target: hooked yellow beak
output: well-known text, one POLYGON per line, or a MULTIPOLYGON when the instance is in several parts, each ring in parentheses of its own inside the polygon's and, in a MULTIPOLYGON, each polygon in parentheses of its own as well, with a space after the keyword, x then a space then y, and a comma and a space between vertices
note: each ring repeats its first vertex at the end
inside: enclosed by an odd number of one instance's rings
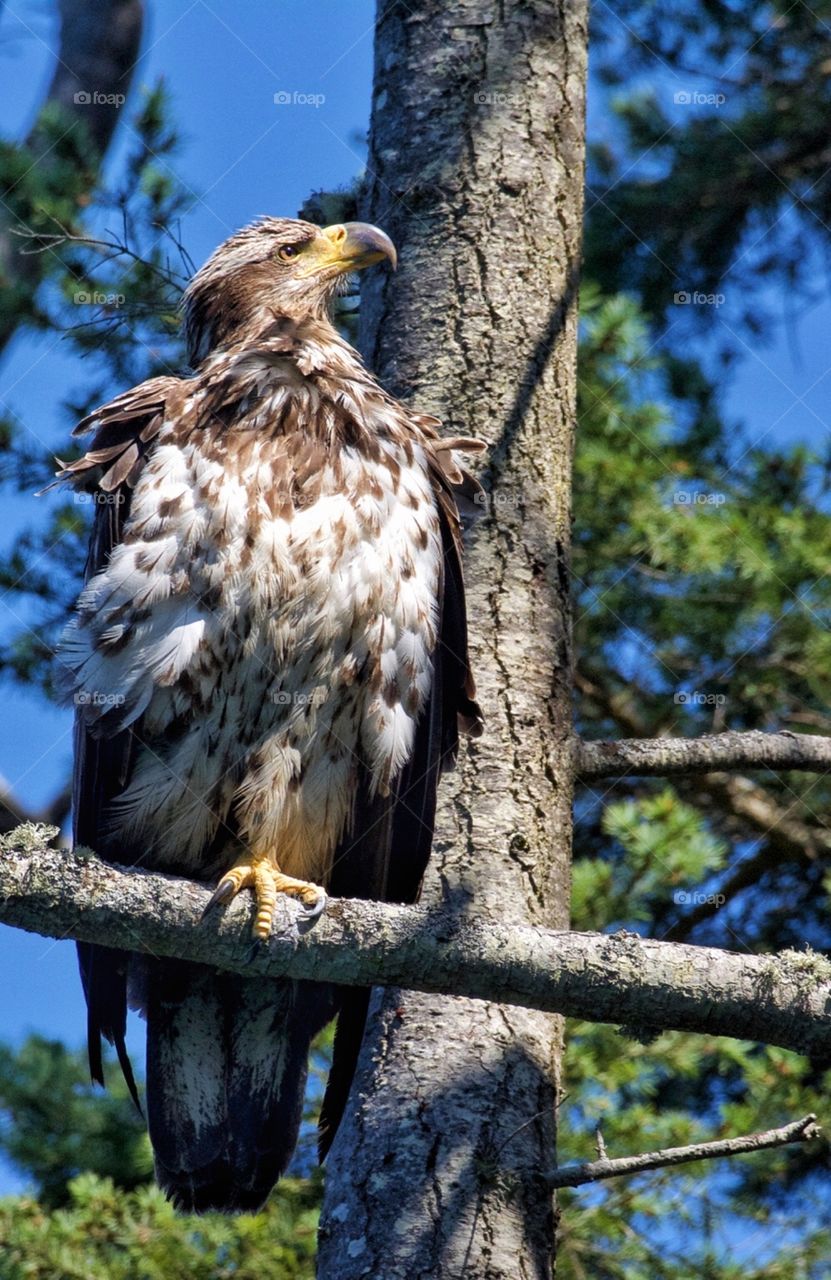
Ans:
POLYGON ((309 275, 323 268, 336 268, 338 274, 360 269, 374 264, 386 258, 395 270, 397 262, 396 250, 390 238, 382 231, 373 225, 359 222, 351 222, 324 227, 305 252, 309 257, 308 267, 302 274, 309 275))

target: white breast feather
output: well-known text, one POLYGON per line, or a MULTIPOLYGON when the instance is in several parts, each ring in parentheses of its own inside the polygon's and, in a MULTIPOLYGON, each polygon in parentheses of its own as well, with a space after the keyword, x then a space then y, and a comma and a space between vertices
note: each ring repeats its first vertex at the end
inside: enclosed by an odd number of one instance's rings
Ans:
POLYGON ((359 758, 367 762, 375 790, 385 791, 413 750, 417 720, 429 697, 442 547, 435 502, 421 449, 410 466, 396 445, 384 443, 400 474, 398 490, 384 461, 369 462, 347 447, 341 454, 342 478, 326 468, 317 500, 298 507, 290 520, 272 516, 261 500, 274 481, 266 447, 250 453, 244 472, 235 473, 231 450, 223 463, 202 454, 195 432, 181 446, 164 434, 137 483, 124 542, 82 594, 79 616, 67 630, 60 651, 65 688, 91 726, 107 715, 121 728, 145 713, 142 732, 156 740, 177 717, 192 715, 192 727, 169 751, 140 746, 131 782, 112 816, 127 830, 152 834, 153 856, 198 857, 232 806, 246 843, 270 848, 290 875, 322 874, 348 819, 359 758), (204 697, 206 710, 196 712, 180 681, 185 674, 204 697), (169 498, 175 509, 162 516, 159 503, 169 498), (97 701, 78 696, 94 689, 97 701), (367 471, 376 491, 367 493, 367 471), (209 507, 206 493, 220 495, 209 507))

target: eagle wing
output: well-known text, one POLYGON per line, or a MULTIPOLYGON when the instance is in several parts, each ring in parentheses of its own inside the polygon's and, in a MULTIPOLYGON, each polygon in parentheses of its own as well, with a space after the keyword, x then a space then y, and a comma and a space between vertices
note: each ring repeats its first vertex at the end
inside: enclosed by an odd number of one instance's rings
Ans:
MULTIPOLYGON (((166 403, 182 385, 177 378, 156 378, 145 383, 90 414, 76 426, 75 436, 96 429, 91 449, 61 472, 58 480, 71 480, 76 488, 87 492, 94 505, 94 517, 84 576, 85 584, 106 565, 120 538, 129 513, 132 490, 163 422, 166 403)), ((133 726, 107 738, 92 732, 82 704, 76 707, 74 732, 73 841, 107 857, 103 815, 109 802, 125 789, 130 777, 135 733, 133 726)), ((131 1095, 139 1107, 137 1091, 125 1043, 127 1004, 127 953, 87 943, 76 944, 87 1007, 88 1050, 91 1078, 103 1085, 102 1037, 114 1046, 131 1095)), ((125 846, 112 851, 120 863, 131 866, 141 858, 142 850, 125 846)))

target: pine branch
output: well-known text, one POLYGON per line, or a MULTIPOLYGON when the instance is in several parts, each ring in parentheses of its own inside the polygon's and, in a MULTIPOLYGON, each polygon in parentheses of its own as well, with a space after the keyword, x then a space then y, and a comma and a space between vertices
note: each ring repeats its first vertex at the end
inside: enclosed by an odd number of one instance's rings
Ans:
POLYGON ((775 768, 824 772, 831 767, 831 736, 782 733, 730 732, 693 738, 636 738, 613 741, 581 741, 578 746, 576 766, 584 782, 604 777, 649 776, 680 776, 682 792, 695 788, 690 798, 700 804, 709 800, 739 823, 763 834, 764 840, 756 854, 741 861, 732 874, 719 885, 719 894, 709 895, 673 925, 665 936, 667 941, 683 941, 698 924, 714 915, 723 904, 785 859, 807 864, 829 853, 831 834, 818 826, 811 826, 790 812, 777 803, 765 788, 749 778, 720 770, 743 768, 775 768))
POLYGON ((577 771, 583 779, 632 776, 673 776, 679 774, 702 773, 725 769, 760 768, 825 772, 831 769, 831 737, 783 732, 774 733, 729 731, 719 734, 688 738, 635 738, 616 741, 582 741, 578 747, 577 771))
POLYGON ((552 931, 494 923, 471 916, 467 902, 446 901, 439 910, 354 900, 332 900, 318 921, 300 920, 295 903, 282 902, 270 941, 255 951, 250 940, 251 899, 243 894, 226 912, 216 911, 201 919, 211 891, 205 885, 141 870, 123 870, 82 851, 72 853, 47 847, 52 830, 25 825, 0 841, 0 921, 51 937, 66 937, 159 955, 179 957, 252 976, 302 978, 351 985, 386 985, 495 1001, 624 1026, 629 1034, 642 1037, 673 1029, 757 1040, 813 1055, 831 1055, 831 962, 811 952, 787 952, 774 956, 750 956, 717 949, 654 941, 627 932, 609 935, 552 931))
POLYGON ((615 1177, 634 1174, 695 1161, 742 1154, 812 1140, 820 1136, 822 1132, 814 1114, 810 1114, 781 1128, 736 1138, 706 1142, 613 1159, 605 1158, 579 1165, 565 1166, 543 1175, 552 1188, 575 1187, 615 1177))

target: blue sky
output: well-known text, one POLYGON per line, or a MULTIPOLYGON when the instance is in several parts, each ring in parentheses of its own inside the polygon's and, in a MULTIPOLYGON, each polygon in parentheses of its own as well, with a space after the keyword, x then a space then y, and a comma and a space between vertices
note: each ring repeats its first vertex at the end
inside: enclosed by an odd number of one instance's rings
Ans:
MULTIPOLYGON (((260 213, 293 215, 311 190, 349 183, 362 167, 361 135, 367 127, 370 99, 374 5, 368 0, 282 0, 278 7, 268 0, 181 0, 150 0, 149 29, 109 168, 114 173, 130 141, 129 117, 141 88, 165 77, 184 142, 176 170, 195 195, 181 232, 192 257, 198 264, 231 232, 260 213), (322 102, 275 105, 275 93, 314 97, 322 102)), ((768 306, 784 319, 766 345, 750 342, 724 396, 729 416, 744 423, 750 439, 824 441, 827 434, 829 307, 825 303, 797 317, 789 316, 780 297, 771 294, 768 306)), ((0 1038, 17 1043, 32 1029, 79 1045, 83 1037, 84 1011, 72 946, 0 928, 0 1038)), ((41 698, 5 689, 0 740, 0 773, 22 800, 35 807, 51 798, 70 768, 70 713, 45 706, 41 698)), ((59 452, 70 427, 56 407, 69 390, 84 384, 85 369, 53 335, 36 338, 19 334, 0 372, 0 398, 42 440, 59 452)), ((49 7, 38 0, 9 0, 0 23, 0 68, 7 88, 0 114, 0 130, 8 138, 20 138, 31 122, 51 74, 55 33, 49 7)), ((38 509, 35 498, 4 498, 6 517, 0 530, 0 546, 38 509)), ((739 307, 728 281, 723 306, 712 312, 714 326, 729 325, 739 307)), ((601 96, 590 99, 590 130, 597 137, 608 127, 601 96)), ((16 1185, 10 1172, 0 1170, 0 1193, 16 1185)), ((133 1030, 130 1043, 141 1062, 141 1034, 133 1030)), ((701 326, 692 327, 690 342, 701 341, 701 326)), ((689 309, 683 309, 676 322, 689 324, 689 309)))

